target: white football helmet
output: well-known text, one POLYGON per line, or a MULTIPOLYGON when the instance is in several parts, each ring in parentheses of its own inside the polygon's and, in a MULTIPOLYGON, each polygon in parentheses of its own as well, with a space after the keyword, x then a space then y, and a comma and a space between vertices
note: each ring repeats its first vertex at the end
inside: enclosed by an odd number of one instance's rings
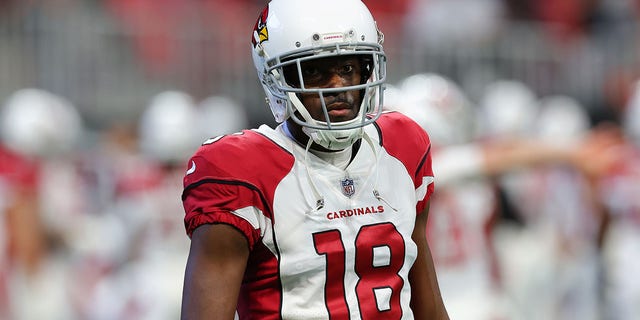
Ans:
POLYGON ((385 111, 401 111, 403 98, 403 92, 399 86, 387 83, 384 89, 384 105, 382 109, 385 111))
POLYGON ((326 0, 322 1, 300 0, 272 0, 262 12, 256 23, 252 37, 252 56, 259 78, 267 97, 267 101, 278 124, 290 118, 303 127, 303 131, 317 143, 326 148, 336 150, 349 146, 363 135, 362 127, 374 122, 381 113, 383 97, 382 88, 386 79, 386 57, 383 51, 382 44, 384 38, 367 7, 360 0, 326 0), (361 84, 353 86, 334 88, 307 88, 302 78, 301 63, 314 59, 341 55, 358 56, 363 63, 364 69, 370 73, 365 75, 361 84), (362 101, 358 116, 349 121, 337 122, 330 121, 323 96, 352 90, 362 90, 362 101), (313 119, 298 97, 299 93, 310 93, 317 94, 322 102, 325 120, 313 119), (295 68, 297 76, 292 79, 285 79, 284 67, 295 68))
POLYGON ((83 129, 83 121, 77 109, 68 100, 44 90, 33 88, 25 88, 17 91, 9 97, 5 104, 0 117, 1 136, 5 144, 15 151, 28 156, 47 157, 61 155, 69 152, 78 146, 83 129))
POLYGON ((450 79, 438 74, 428 73, 412 75, 404 79, 400 84, 402 98, 400 111, 404 113, 415 121, 427 131, 434 143, 441 145, 451 145, 465 143, 471 141, 475 135, 476 123, 475 109, 460 87, 450 79))
POLYGON ((198 138, 196 123, 197 117, 195 104, 191 96, 181 91, 165 91, 154 96, 142 115, 139 124, 139 141, 142 152, 153 159, 168 163, 178 163, 187 160, 188 156, 194 152, 202 141, 198 138))
POLYGON ((499 80, 488 85, 485 91, 480 104, 482 119, 481 123, 484 134, 494 137, 525 136, 529 135, 533 133, 535 120, 538 112, 537 98, 533 90, 523 83, 515 80, 499 80))
POLYGON ((590 119, 585 107, 580 104, 576 99, 569 96, 561 95, 556 95, 543 98, 540 102, 540 110, 537 119, 536 129, 539 136, 550 143, 562 145, 573 143, 582 137, 588 130, 590 126, 590 119))
POLYGON ((249 125, 249 120, 244 107, 231 98, 226 96, 210 96, 202 101, 198 106, 198 114, 197 125, 200 137, 203 141, 209 138, 221 135, 234 133, 247 128, 249 125))

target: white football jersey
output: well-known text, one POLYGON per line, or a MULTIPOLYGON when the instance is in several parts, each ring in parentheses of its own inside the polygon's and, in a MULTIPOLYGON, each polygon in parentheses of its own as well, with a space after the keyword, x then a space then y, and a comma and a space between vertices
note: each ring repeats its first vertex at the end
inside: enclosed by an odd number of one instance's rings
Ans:
POLYGON ((611 319, 635 319, 640 313, 640 278, 636 276, 640 261, 640 196, 640 149, 628 150, 626 160, 617 167, 600 182, 599 190, 601 194, 601 200, 604 204, 611 219, 606 235, 603 252, 605 267, 606 286, 605 290, 608 315, 611 319))
POLYGON ((496 280, 496 264, 491 236, 491 224, 497 205, 495 189, 483 169, 483 155, 478 144, 464 144, 455 146, 435 147, 433 164, 439 188, 432 198, 430 204, 430 215, 427 230, 430 246, 444 303, 451 318, 460 320, 471 319, 478 320, 499 318, 503 314, 501 297, 496 280))
POLYGON ((199 225, 210 223, 224 223, 234 226, 246 235, 251 250, 238 305, 239 319, 414 319, 409 307, 411 290, 408 275, 417 255, 417 247, 411 238, 417 214, 423 210, 433 190, 429 137, 421 128, 400 113, 384 113, 376 123, 364 128, 372 144, 363 140, 351 163, 343 170, 320 159, 286 136, 280 127, 274 130, 266 126, 206 141, 189 161, 189 169, 184 179, 185 224, 189 235, 199 225))

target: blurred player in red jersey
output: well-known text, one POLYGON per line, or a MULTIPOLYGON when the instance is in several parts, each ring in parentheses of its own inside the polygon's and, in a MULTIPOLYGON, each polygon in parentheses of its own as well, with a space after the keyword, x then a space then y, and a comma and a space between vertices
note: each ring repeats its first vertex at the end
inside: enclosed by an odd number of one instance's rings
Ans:
POLYGON ((78 112, 70 102, 63 98, 41 89, 29 88, 15 91, 3 105, 0 118, 0 129, 2 140, 0 147, 0 191, 2 220, 0 224, 3 248, 0 259, 0 272, 9 275, 9 281, 5 282, 8 292, 9 305, 7 318, 20 319, 37 318, 68 319, 72 313, 68 288, 70 271, 61 254, 64 244, 64 233, 73 223, 74 219, 71 215, 70 204, 75 202, 67 198, 62 201, 64 206, 60 207, 57 198, 66 196, 67 186, 59 177, 67 173, 66 157, 73 153, 78 144, 82 129, 82 121, 78 112))
POLYGON ((386 59, 381 45, 383 38, 366 6, 358 0, 274 0, 262 11, 251 36, 253 58, 270 107, 279 125, 274 129, 265 126, 207 140, 188 162, 182 198, 186 215, 185 223, 191 242, 184 285, 182 319, 232 319, 236 312, 240 319, 448 319, 439 291, 425 233, 429 200, 434 188, 429 137, 417 124, 399 113, 382 113, 383 88, 386 77, 386 59))

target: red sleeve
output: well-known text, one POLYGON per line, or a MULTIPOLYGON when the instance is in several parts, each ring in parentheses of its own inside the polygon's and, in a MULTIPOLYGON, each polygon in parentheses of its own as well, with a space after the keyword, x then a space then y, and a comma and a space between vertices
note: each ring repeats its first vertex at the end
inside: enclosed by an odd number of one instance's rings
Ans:
POLYGON ((39 178, 39 169, 37 163, 29 159, 21 156, 0 145, 0 177, 9 185, 11 190, 30 193, 35 191, 39 178))
POLYGON ((194 229, 203 224, 225 223, 235 227, 244 234, 252 248, 260 238, 261 233, 259 221, 270 221, 272 217, 272 206, 275 190, 279 182, 289 171, 293 163, 293 156, 265 137, 253 131, 245 131, 240 134, 229 135, 202 146, 188 162, 188 169, 183 181, 184 189, 182 197, 185 214, 184 222, 187 233, 190 237, 194 229))
POLYGON ((418 199, 416 210, 419 213, 423 211, 434 190, 431 149, 431 145, 429 137, 426 131, 412 120, 399 112, 386 112, 376 122, 380 131, 382 139, 381 143, 388 153, 401 161, 407 169, 407 172, 412 175, 415 190, 424 190, 422 199, 418 199))

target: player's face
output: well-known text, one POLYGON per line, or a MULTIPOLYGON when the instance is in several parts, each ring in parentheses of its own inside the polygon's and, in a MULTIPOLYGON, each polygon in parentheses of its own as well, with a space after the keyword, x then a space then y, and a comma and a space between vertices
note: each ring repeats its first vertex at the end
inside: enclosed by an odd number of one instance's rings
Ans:
MULTIPOLYGON (((307 61, 301 64, 302 74, 304 82, 306 88, 336 88, 361 84, 362 74, 362 67, 359 59, 355 57, 341 56, 343 57, 331 57, 307 61)), ((325 93, 324 98, 330 120, 333 122, 338 122, 350 120, 356 117, 361 103, 361 94, 359 90, 345 92, 325 93)), ((319 95, 315 93, 300 94, 300 99, 314 119, 321 121, 326 121, 323 111, 321 99, 319 95)))

